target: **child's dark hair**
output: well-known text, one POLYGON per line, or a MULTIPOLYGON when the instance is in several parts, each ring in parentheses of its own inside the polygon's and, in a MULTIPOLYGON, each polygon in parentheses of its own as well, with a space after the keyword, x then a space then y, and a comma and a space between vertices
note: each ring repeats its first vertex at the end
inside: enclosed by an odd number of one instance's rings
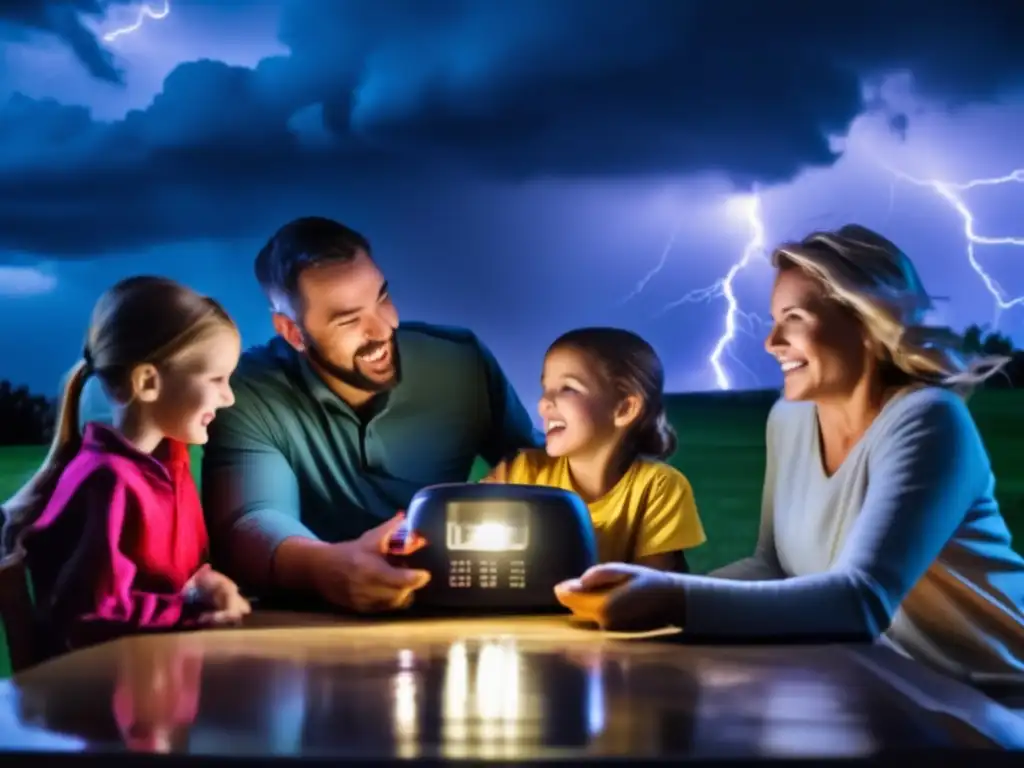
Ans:
POLYGON ((49 452, 41 468, 16 495, 4 504, 5 520, 2 537, 3 554, 10 554, 16 550, 21 535, 42 513, 63 470, 80 448, 80 401, 87 380, 95 375, 110 398, 121 403, 130 398, 130 378, 133 368, 144 363, 161 365, 216 331, 228 328, 238 331, 235 324, 219 303, 167 278, 138 276, 122 280, 102 295, 94 308, 81 359, 68 374, 58 410, 49 452))
POLYGON ((643 402, 643 410, 627 436, 627 449, 635 454, 665 460, 675 452, 677 445, 676 434, 667 417, 664 405, 664 369, 659 357, 651 345, 635 333, 622 329, 607 327, 588 327, 567 332, 554 341, 547 351, 570 348, 583 354, 596 364, 599 373, 624 397, 631 395, 639 396, 643 402))

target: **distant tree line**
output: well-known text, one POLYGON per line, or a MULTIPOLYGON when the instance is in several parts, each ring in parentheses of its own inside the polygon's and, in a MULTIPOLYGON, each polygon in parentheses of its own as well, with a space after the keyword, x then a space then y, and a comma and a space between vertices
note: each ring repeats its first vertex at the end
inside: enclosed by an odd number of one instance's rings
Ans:
POLYGON ((50 442, 56 410, 56 400, 40 395, 31 393, 25 385, 16 387, 10 382, 3 379, 0 383, 0 445, 19 445, 44 444, 50 442))
POLYGON ((964 352, 973 355, 977 354, 1010 357, 1010 361, 1002 371, 988 380, 986 384, 986 389, 1024 388, 1024 350, 1015 349, 1010 338, 997 332, 988 333, 984 327, 977 325, 970 325, 964 333, 964 352))
MULTIPOLYGON (((24 386, 15 387, 10 381, 0 380, 0 446, 46 444, 51 438, 57 403, 55 399, 32 393, 24 386)), ((986 389, 1024 388, 1024 350, 1016 349, 1009 337, 997 332, 988 332, 984 326, 972 325, 964 332, 964 353, 1007 356, 1012 359, 1003 371, 986 382, 986 389)), ((751 392, 750 397, 757 398, 768 395, 773 399, 777 396, 775 390, 751 392)))

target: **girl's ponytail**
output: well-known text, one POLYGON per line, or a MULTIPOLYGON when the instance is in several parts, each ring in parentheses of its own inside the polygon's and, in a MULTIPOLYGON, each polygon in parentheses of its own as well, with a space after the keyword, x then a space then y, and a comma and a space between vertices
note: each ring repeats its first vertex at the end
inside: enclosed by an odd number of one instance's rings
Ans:
POLYGON ((653 458, 662 461, 668 460, 676 451, 678 439, 675 430, 669 421, 664 408, 659 408, 656 412, 642 418, 641 423, 635 427, 632 437, 632 447, 637 455, 653 458))
POLYGON ((3 556, 19 551, 23 532, 33 524, 43 512, 64 469, 80 448, 81 434, 79 423, 82 397, 85 385, 92 372, 92 367, 86 356, 71 370, 66 381, 57 412, 50 448, 42 466, 33 476, 13 497, 3 504, 4 522, 1 541, 3 556))

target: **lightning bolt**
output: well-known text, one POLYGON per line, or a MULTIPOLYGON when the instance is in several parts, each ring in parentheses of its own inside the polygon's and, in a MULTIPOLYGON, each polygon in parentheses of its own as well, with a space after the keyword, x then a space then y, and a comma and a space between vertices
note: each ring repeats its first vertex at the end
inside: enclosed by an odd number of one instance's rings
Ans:
POLYGON ((1018 169, 1000 177, 980 178, 960 183, 933 179, 920 179, 885 164, 880 164, 895 178, 916 186, 929 188, 949 203, 962 219, 964 236, 966 240, 966 253, 969 264, 982 281, 996 303, 996 317, 1001 312, 1024 303, 1024 296, 1009 297, 1000 284, 986 271, 976 257, 975 246, 1005 246, 1024 247, 1024 238, 1014 237, 994 237, 978 234, 975 228, 975 216, 959 193, 965 192, 978 187, 999 186, 1010 184, 1024 184, 1024 169, 1018 169))
MULTIPOLYGON (((726 299, 725 329, 717 340, 708 360, 714 371, 718 389, 727 390, 733 386, 721 360, 727 353, 739 365, 749 371, 741 361, 732 356, 730 347, 740 330, 747 332, 764 321, 755 314, 742 310, 734 291, 734 279, 756 257, 765 255, 765 227, 763 222, 760 196, 756 193, 730 199, 729 204, 742 213, 749 227, 751 235, 739 260, 732 264, 724 276, 710 285, 694 290, 665 306, 658 315, 686 303, 705 303, 720 298, 726 299)), ((962 221, 968 262, 996 303, 996 319, 1001 312, 1024 305, 1024 295, 1010 296, 994 277, 986 271, 977 258, 976 246, 1007 246, 1024 248, 1024 237, 980 235, 976 228, 975 216, 962 195, 975 188, 1024 183, 1024 168, 1014 170, 1002 176, 972 179, 964 182, 955 182, 938 179, 920 179, 874 158, 893 177, 889 198, 890 214, 895 204, 895 182, 900 181, 933 191, 950 205, 962 221)), ((660 273, 665 266, 675 243, 677 232, 673 232, 654 267, 640 280, 622 302, 628 301, 642 292, 650 281, 660 273)))
POLYGON ((638 281, 631 292, 618 302, 623 304, 629 301, 641 293, 652 279, 659 274, 665 266, 677 239, 679 228, 677 227, 672 233, 663 249, 656 265, 638 281))
POLYGON ((136 21, 131 25, 119 28, 103 35, 103 40, 109 43, 125 35, 133 33, 141 28, 146 18, 159 21, 167 17, 170 12, 170 7, 169 0, 164 0, 163 6, 162 10, 155 10, 147 4, 144 4, 139 8, 136 21))
POLYGON ((744 249, 741 259, 732 265, 720 282, 722 296, 726 299, 727 307, 725 318, 725 330, 717 342, 709 358, 710 363, 714 369, 719 389, 730 389, 730 381, 721 363, 721 356, 735 337, 737 329, 737 317, 751 317, 741 311, 733 289, 733 281, 738 273, 747 267, 753 257, 763 254, 765 243, 765 229, 762 217, 760 197, 756 193, 746 198, 740 198, 736 201, 744 211, 751 230, 751 237, 744 249))
MULTIPOLYGON (((937 179, 921 179, 889 166, 880 163, 894 178, 919 187, 931 189, 950 205, 962 220, 968 262, 995 301, 998 313, 1024 304, 1024 295, 1011 297, 993 276, 987 272, 976 256, 976 246, 1008 246, 1024 248, 1024 238, 1008 236, 991 236, 977 233, 974 213, 960 194, 976 188, 1017 184, 1024 184, 1024 168, 1015 170, 1002 176, 972 179, 965 182, 953 182, 937 179)), ((726 301, 725 330, 716 343, 709 360, 715 372, 718 388, 725 390, 731 388, 731 383, 721 363, 721 359, 736 336, 739 318, 752 322, 759 321, 757 317, 740 309, 733 287, 733 281, 738 273, 748 265, 754 256, 764 254, 765 229, 761 215, 760 199, 756 194, 746 198, 737 198, 732 202, 744 209, 752 234, 740 260, 732 265, 725 276, 710 286, 693 291, 667 306, 666 310, 683 303, 711 300, 722 296, 726 301)), ((894 190, 890 189, 890 207, 894 205, 894 190)))
MULTIPOLYGON (((734 280, 741 271, 748 267, 754 258, 763 257, 766 239, 760 197, 756 192, 750 195, 732 198, 728 204, 742 215, 750 229, 751 235, 739 259, 732 264, 724 276, 710 285, 692 291, 663 307, 662 314, 685 303, 707 302, 717 298, 724 298, 726 302, 723 333, 717 340, 708 360, 714 371, 718 389, 725 390, 731 389, 731 382, 722 362, 722 357, 729 352, 729 347, 741 329, 741 321, 749 328, 762 322, 757 315, 742 310, 734 290, 734 280)), ((637 287, 642 287, 664 264, 660 263, 637 287)), ((741 362, 733 358, 741 366, 741 362)))

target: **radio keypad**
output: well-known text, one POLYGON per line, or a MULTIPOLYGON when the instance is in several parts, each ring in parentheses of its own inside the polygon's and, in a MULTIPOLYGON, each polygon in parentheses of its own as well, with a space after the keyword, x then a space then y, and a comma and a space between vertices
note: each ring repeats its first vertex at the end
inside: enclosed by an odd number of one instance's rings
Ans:
POLYGON ((457 560, 450 563, 449 586, 459 588, 466 588, 472 586, 472 565, 471 561, 465 560, 457 560))
MULTIPOLYGON (((499 588, 499 572, 506 569, 497 561, 483 560, 476 562, 476 569, 472 560, 452 560, 450 563, 449 586, 455 588, 468 588, 474 586, 474 569, 476 573, 476 586, 483 588, 499 588)), ((526 572, 525 561, 508 561, 507 588, 524 589, 526 585, 526 572)))
POLYGON ((480 586, 483 588, 496 588, 498 584, 498 563, 495 561, 479 561, 479 570, 480 586))
POLYGON ((525 561, 513 561, 510 563, 509 580, 509 584, 510 588, 516 588, 521 589, 526 587, 525 561))

